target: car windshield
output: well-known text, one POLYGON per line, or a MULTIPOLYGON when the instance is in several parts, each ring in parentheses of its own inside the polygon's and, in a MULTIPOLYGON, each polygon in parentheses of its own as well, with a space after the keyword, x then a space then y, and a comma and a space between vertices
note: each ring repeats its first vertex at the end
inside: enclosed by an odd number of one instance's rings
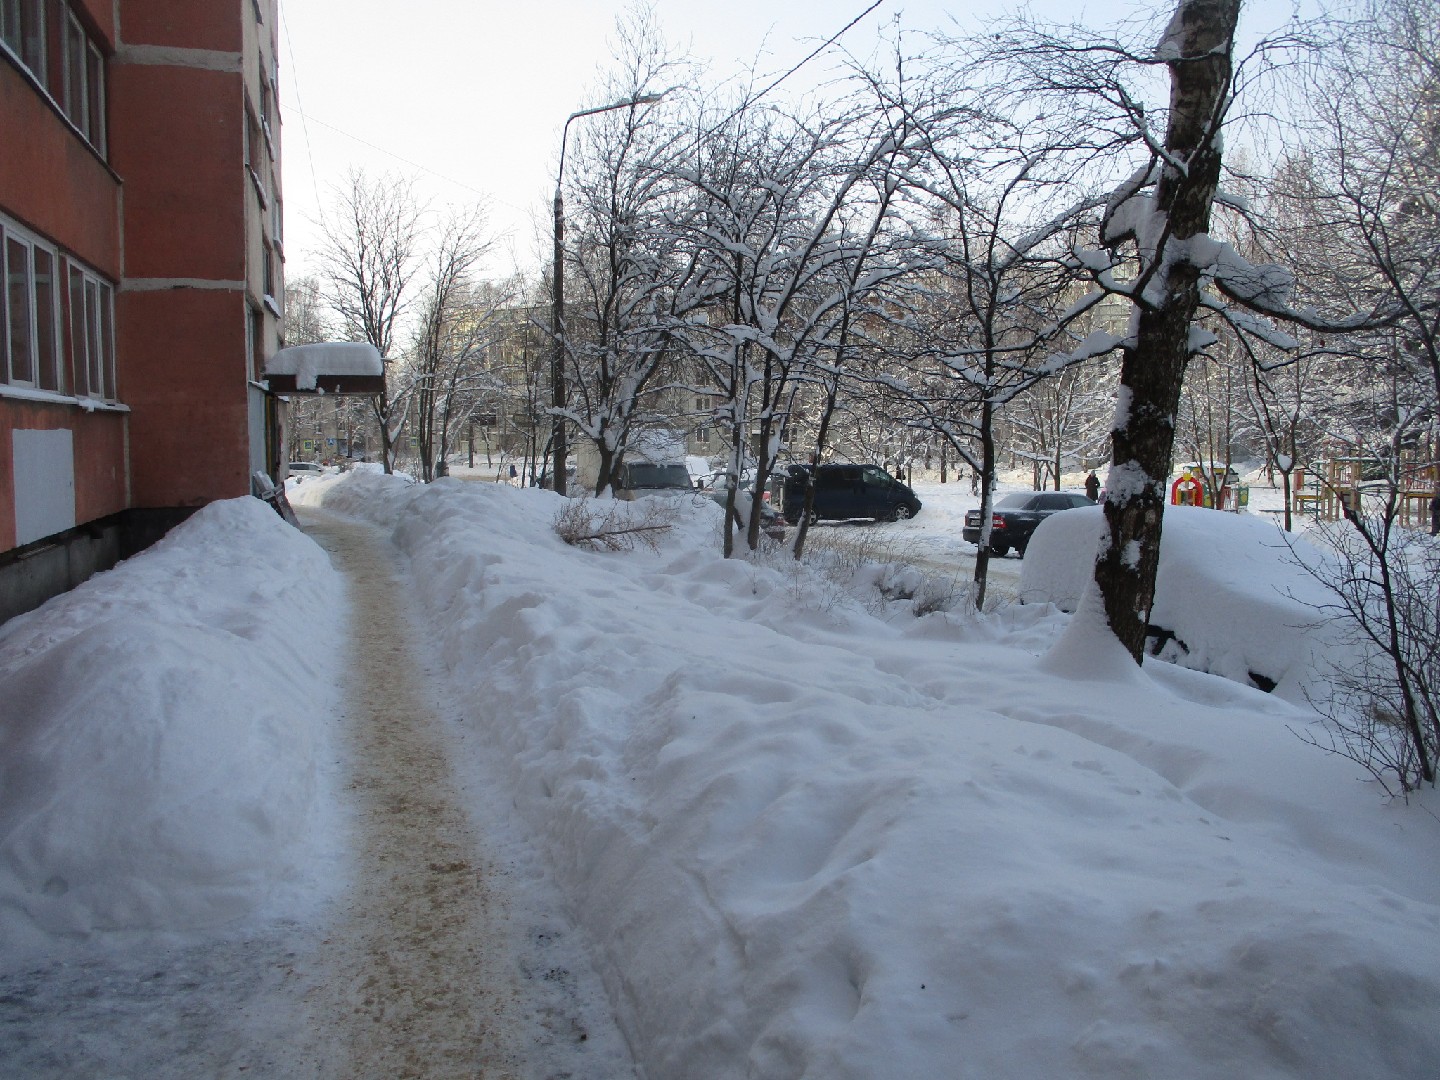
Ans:
POLYGON ((627 483, 630 488, 687 488, 691 486, 688 470, 682 465, 660 465, 641 462, 627 465, 627 483))
POLYGON ((1017 494, 1008 494, 1001 499, 994 505, 998 508, 1022 508, 1028 505, 1034 496, 1030 494, 1017 494))

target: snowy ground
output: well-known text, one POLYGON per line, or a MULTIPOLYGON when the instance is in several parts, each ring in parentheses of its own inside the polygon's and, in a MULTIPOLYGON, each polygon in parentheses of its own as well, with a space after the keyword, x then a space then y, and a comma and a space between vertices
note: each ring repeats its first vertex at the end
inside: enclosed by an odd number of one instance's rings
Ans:
MULTIPOLYGON (((537 846, 531 870, 555 885, 641 1074, 656 1080, 797 1076, 828 1080, 930 1077, 1433 1078, 1439 1046, 1440 984, 1429 961, 1440 925, 1440 828, 1428 792, 1408 805, 1384 801, 1357 769, 1297 737, 1316 719, 1294 704, 1221 679, 1157 663, 1137 671, 1107 653, 1084 623, 1042 605, 916 615, 912 574, 862 567, 848 580, 774 562, 719 559, 719 508, 690 500, 658 552, 597 553, 564 546, 551 528, 561 501, 548 492, 455 480, 419 487, 369 473, 305 483, 292 498, 374 523, 408 559, 420 643, 447 698, 455 774, 471 778, 472 815, 537 846)), ((82 965, 125 954, 123 926, 187 919, 185 982, 212 981, 244 932, 269 934, 276 963, 343 885, 345 832, 328 752, 292 744, 284 718, 330 709, 345 661, 328 620, 335 587, 310 541, 278 532, 243 500, 205 510, 185 535, 0 632, 0 701, 21 702, 19 733, 0 737, 0 916, 6 937, 0 1057, 32 1040, 60 986, 80 987, 82 965), (125 742, 143 719, 218 744, 210 756, 182 748, 135 786, 121 777, 100 792, 84 740, 125 742), (283 738, 310 768, 269 769, 283 738), (199 766, 224 757, 224 784, 199 766), (167 858, 145 860, 160 839, 167 858)), ((922 516, 896 526, 835 526, 835 536, 892 537, 968 578, 961 504, 921 485, 922 516)), ((256 977, 245 1027, 283 1020, 284 986, 256 977)))
POLYGON ((398 1076, 625 1080, 635 1074, 585 949, 542 861, 480 761, 458 772, 447 682, 424 655, 425 636, 409 626, 403 567, 388 540, 360 522, 308 521, 347 578, 311 542, 254 499, 208 507, 156 548, 0 631, 0 698, 9 704, 0 733, 0 1070, 6 1078, 262 1076, 389 1080, 398 1076))

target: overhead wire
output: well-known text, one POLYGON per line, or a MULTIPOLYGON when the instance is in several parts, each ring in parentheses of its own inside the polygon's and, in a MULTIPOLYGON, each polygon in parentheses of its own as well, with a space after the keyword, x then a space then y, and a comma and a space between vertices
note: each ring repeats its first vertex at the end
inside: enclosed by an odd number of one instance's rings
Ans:
MULTIPOLYGON (((309 124, 313 123, 415 169, 488 200, 493 200, 493 195, 419 163, 307 113, 303 107, 293 44, 284 10, 282 5, 281 22, 291 66, 291 76, 296 99, 293 111, 300 117, 305 134, 307 162, 317 206, 322 204, 311 144, 309 124)), ((804 57, 758 92, 748 97, 727 116, 709 130, 709 135, 719 130, 741 113, 772 92, 833 45, 846 33, 887 1, 874 0, 868 6, 804 57)))

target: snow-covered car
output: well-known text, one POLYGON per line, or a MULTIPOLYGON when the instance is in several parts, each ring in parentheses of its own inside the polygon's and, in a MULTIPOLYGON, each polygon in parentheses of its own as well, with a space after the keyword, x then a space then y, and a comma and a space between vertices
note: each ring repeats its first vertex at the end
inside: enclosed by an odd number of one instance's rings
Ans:
MULTIPOLYGON (((1023 492, 1006 495, 993 505, 990 544, 991 554, 1003 558, 1012 548, 1023 558, 1032 535, 1038 525, 1049 516, 1063 511, 1097 505, 1087 495, 1068 492, 1023 492)), ((962 535, 963 540, 978 545, 981 533, 981 512, 977 509, 966 512, 962 535)))
MULTIPOLYGON (((1342 628, 1317 606, 1334 600, 1306 567, 1324 567, 1327 555, 1301 537, 1282 532, 1273 521, 1198 507, 1168 506, 1164 513, 1161 549, 1147 647, 1150 654, 1185 667, 1220 675, 1299 702, 1322 680, 1328 652, 1344 647, 1342 628)), ((1035 529, 1022 570, 1019 594, 1020 603, 1053 603, 1063 611, 1074 612, 1091 581, 1104 519, 1102 508, 1096 506, 1050 516, 1035 529)))
POLYGON ((333 471, 317 463, 311 462, 288 462, 287 467, 288 476, 297 483, 307 479, 317 478, 333 471))

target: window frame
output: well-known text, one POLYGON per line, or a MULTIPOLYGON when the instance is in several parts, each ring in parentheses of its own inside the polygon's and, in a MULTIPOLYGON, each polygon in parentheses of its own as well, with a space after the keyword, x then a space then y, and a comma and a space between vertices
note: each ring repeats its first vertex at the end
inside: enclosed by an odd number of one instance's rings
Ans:
POLYGON ((46 85, 48 55, 46 24, 46 10, 48 6, 44 0, 0 0, 0 42, 20 64, 34 76, 42 85, 46 85))
POLYGON ((106 58, 72 8, 68 4, 64 6, 64 22, 60 37, 60 50, 62 69, 60 106, 63 112, 90 145, 103 157, 107 152, 106 112, 107 108, 106 78, 107 74, 106 58))
POLYGON ((4 217, 0 217, 0 280, 5 285, 0 300, 0 386, 39 391, 58 395, 65 394, 66 381, 63 360, 60 292, 56 287, 60 258, 56 247, 4 217), (15 309, 12 278, 16 272, 12 267, 17 248, 23 260, 24 317, 26 324, 26 377, 17 377, 13 336, 15 309), (48 298, 43 283, 46 275, 41 275, 37 251, 49 262, 48 298))
POLYGON ((69 361, 74 380, 74 395, 78 400, 118 402, 114 340, 114 290, 111 284, 77 260, 67 258, 66 288, 69 305, 69 361))

